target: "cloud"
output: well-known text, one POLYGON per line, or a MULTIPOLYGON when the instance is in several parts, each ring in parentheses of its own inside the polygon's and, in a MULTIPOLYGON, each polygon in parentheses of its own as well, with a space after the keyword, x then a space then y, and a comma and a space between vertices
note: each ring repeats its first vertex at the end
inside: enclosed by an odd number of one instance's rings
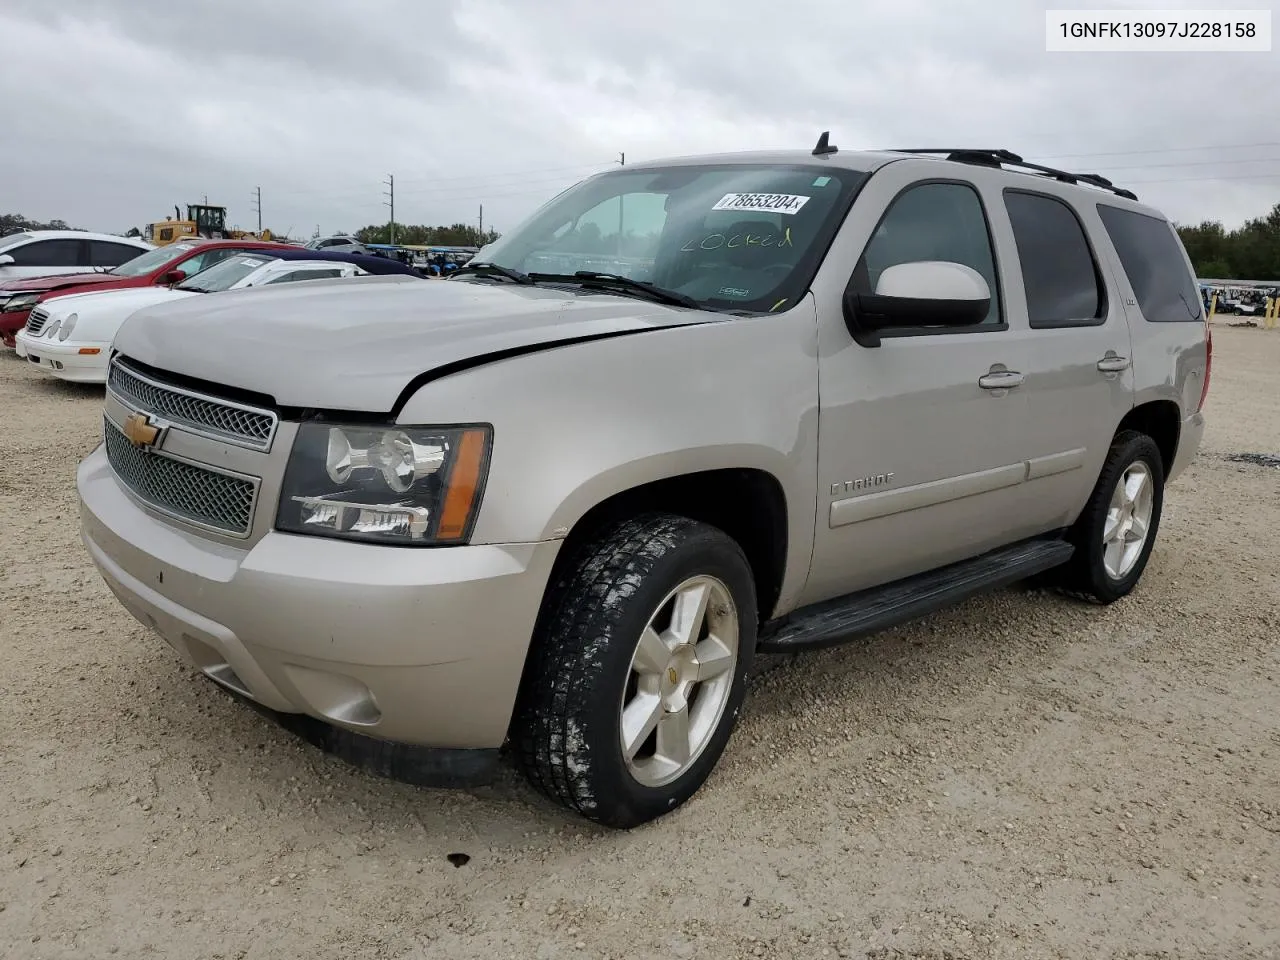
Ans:
POLYGON ((383 180, 395 174, 397 219, 403 222, 475 222, 483 202, 486 224, 507 229, 550 195, 626 153, 629 160, 707 151, 809 146, 824 128, 843 149, 892 146, 1000 146, 1066 166, 1102 172, 1183 222, 1218 218, 1232 225, 1271 208, 1280 182, 1280 137, 1268 130, 1280 70, 1271 54, 1046 54, 1043 6, 1027 2, 968 5, 921 0, 873 0, 859 4, 805 0, 656 0, 628 5, 568 0, 475 0, 447 5, 391 0, 362 4, 333 0, 224 0, 216 4, 128 4, 104 0, 7 0, 1 7, 0 209, 121 232, 202 197, 228 205, 233 223, 256 225, 250 197, 261 186, 265 224, 279 231, 346 230, 387 219, 383 180))

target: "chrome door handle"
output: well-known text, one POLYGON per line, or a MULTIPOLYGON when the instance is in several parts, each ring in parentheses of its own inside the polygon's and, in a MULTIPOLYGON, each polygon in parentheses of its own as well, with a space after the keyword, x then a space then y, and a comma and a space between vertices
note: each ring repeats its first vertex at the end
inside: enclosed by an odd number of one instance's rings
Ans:
POLYGON ((978 385, 985 390, 1005 390, 1022 385, 1025 380, 1025 375, 1015 371, 994 371, 979 377, 978 385))
POLYGON ((1130 358, 1110 355, 1098 361, 1097 368, 1100 372, 1109 373, 1119 373, 1129 368, 1131 364, 1130 358))

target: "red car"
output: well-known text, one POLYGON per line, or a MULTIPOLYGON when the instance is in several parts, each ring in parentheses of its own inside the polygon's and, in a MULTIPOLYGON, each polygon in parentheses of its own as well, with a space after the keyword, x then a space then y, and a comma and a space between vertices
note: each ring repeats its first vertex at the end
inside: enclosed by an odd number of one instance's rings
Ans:
POLYGON ((48 276, 0 282, 0 342, 11 348, 15 345, 14 336, 25 324, 30 311, 35 304, 56 296, 83 293, 99 290, 175 284, 235 253, 252 249, 295 247, 291 244, 246 240, 208 240, 195 238, 152 249, 121 265, 104 272, 48 276))

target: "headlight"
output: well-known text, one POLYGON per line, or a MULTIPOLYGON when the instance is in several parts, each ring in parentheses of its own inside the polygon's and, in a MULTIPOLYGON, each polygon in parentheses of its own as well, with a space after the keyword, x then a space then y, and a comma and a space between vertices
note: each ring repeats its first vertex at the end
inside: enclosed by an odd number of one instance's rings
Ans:
POLYGON ((69 337, 73 330, 78 318, 78 313, 71 313, 61 325, 61 328, 58 333, 58 337, 59 341, 64 341, 69 337))
POLYGON ((280 531, 383 543, 422 546, 464 543, 469 536, 482 494, 489 461, 491 430, 488 426, 447 427, 362 426, 307 422, 299 427, 283 481, 276 524, 280 531))
MULTIPOLYGON (((40 295, 38 294, 22 294, 9 297, 3 304, 3 312, 20 312, 28 310, 35 305, 40 295)), ((0 299, 3 299, 3 295, 0 295, 0 299)))
POLYGON ((45 338, 52 339, 59 330, 61 323, 61 319, 53 319, 44 330, 42 334, 45 338))

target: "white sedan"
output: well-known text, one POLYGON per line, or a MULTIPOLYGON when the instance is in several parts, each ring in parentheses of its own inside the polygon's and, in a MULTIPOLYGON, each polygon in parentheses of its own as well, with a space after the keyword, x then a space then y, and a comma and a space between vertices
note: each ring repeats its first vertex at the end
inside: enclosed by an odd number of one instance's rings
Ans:
POLYGON ((276 259, 269 254, 250 251, 224 260, 171 288, 154 286, 68 295, 54 298, 33 309, 25 327, 16 333, 17 354, 45 371, 64 380, 88 383, 106 383, 111 341, 125 320, 138 310, 151 305, 204 294, 284 282, 369 275, 365 269, 343 261, 276 259))

